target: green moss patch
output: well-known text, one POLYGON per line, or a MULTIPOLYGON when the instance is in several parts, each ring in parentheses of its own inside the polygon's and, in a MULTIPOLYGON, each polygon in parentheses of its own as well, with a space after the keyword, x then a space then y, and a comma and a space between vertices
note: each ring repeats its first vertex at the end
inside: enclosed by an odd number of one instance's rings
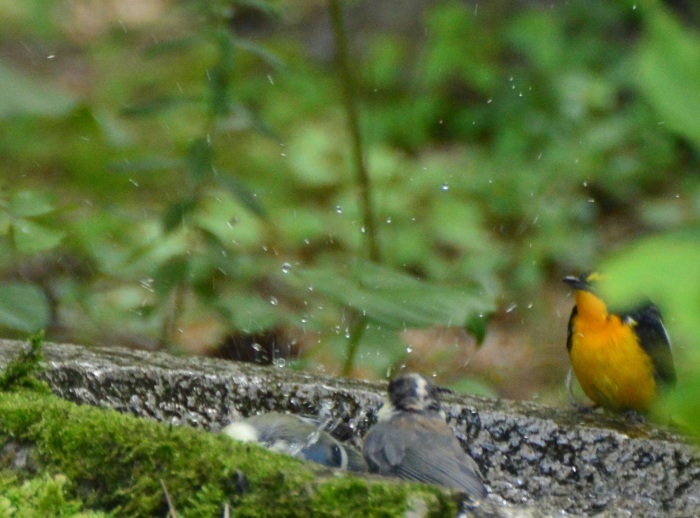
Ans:
MULTIPOLYGON (((254 445, 240 444, 226 437, 185 427, 178 427, 121 414, 114 411, 72 404, 50 395, 29 391, 0 393, 0 451, 8 451, 8 443, 30 445, 32 462, 40 466, 40 473, 29 478, 27 470, 18 473, 16 481, 0 478, 5 493, 17 494, 23 486, 34 484, 34 491, 63 501, 74 513, 81 509, 101 511, 121 516, 164 516, 169 512, 168 497, 179 516, 220 516, 225 505, 237 516, 257 516, 268 514, 291 516, 345 516, 349 515, 400 516, 418 499, 431 515, 455 515, 458 499, 436 487, 370 480, 336 473, 283 455, 274 454, 254 445)), ((6 498, 0 504, 15 509, 22 499, 13 501, 6 498)), ((0 461, 7 470, 9 461, 0 457, 0 461)))

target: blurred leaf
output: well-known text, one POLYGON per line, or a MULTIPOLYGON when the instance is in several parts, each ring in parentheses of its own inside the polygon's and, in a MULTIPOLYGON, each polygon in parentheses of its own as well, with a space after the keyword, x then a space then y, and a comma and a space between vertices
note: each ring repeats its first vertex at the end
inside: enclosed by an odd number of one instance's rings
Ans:
POLYGON ((10 201, 9 210, 13 215, 21 217, 33 217, 47 214, 53 211, 55 207, 55 196, 44 192, 34 191, 21 191, 14 194, 10 201))
POLYGON ((553 76, 561 73, 562 54, 567 46, 562 24, 557 23, 555 12, 540 10, 528 11, 524 9, 521 14, 514 19, 507 32, 508 39, 512 42, 513 46, 529 58, 534 66, 549 71, 553 76))
POLYGON ((498 393, 483 383, 469 378, 462 378, 454 383, 449 383, 448 387, 455 392, 465 394, 475 395, 494 398, 498 397, 498 393))
POLYGON ((697 317, 700 313, 700 248, 700 229, 694 227, 685 232, 657 236, 641 240, 620 250, 605 263, 602 271, 608 276, 602 288, 611 305, 619 307, 626 307, 648 298, 661 307, 667 324, 673 322, 674 328, 678 329, 686 339, 693 340, 700 335, 700 322, 697 317))
POLYGON ((3 208, 0 212, 0 235, 4 235, 8 233, 12 222, 12 218, 8 212, 3 208))
POLYGON ((692 140, 696 146, 700 146, 700 120, 697 116, 700 111, 700 41, 697 36, 681 26, 662 6, 659 2, 647 2, 642 10, 647 30, 638 54, 639 80, 641 88, 658 112, 663 122, 666 126, 692 140))
POLYGON ((281 69, 285 66, 283 61, 276 55, 265 48, 250 41, 239 38, 236 38, 234 43, 239 48, 259 57, 265 62, 276 69, 281 69))
MULTIPOLYGON (((395 330, 372 322, 368 322, 361 338, 355 363, 355 368, 369 370, 376 378, 385 378, 388 370, 392 367, 405 360, 408 354, 406 344, 395 330)), ((341 334, 335 339, 324 343, 335 347, 339 364, 347 354, 347 339, 341 334)))
POLYGON ((0 61, 0 107, 0 119, 17 116, 39 116, 58 117, 68 114, 77 104, 76 98, 65 92, 56 84, 50 84, 46 79, 36 80, 23 75, 15 69, 0 61))
POLYGON ((17 331, 28 332, 36 332, 46 327, 49 321, 49 302, 44 292, 34 284, 20 283, 8 283, 0 285, 0 326, 17 331))
POLYGON ((158 114, 168 109, 178 106, 190 104, 198 101, 198 98, 179 95, 181 96, 165 96, 133 104, 129 106, 122 108, 121 115, 128 117, 146 117, 158 114))
POLYGON ((478 347, 482 344, 485 338, 486 334, 488 321, 488 317, 482 313, 478 313, 473 315, 466 324, 465 328, 475 339, 478 347))
POLYGON ((189 262, 190 258, 186 256, 174 256, 166 261, 158 267, 153 279, 153 287, 159 295, 164 296, 168 294, 175 286, 188 283, 189 271, 189 262))
MULTIPOLYGON (((652 409, 652 415, 657 422, 666 424, 670 422, 682 429, 693 434, 697 442, 700 431, 700 379, 697 366, 693 373, 693 377, 682 379, 678 386, 664 394, 661 400, 652 409)), ((692 358, 696 360, 700 357, 696 355, 692 358)))
POLYGON ((235 57, 234 53, 235 37, 231 32, 225 29, 213 31, 213 36, 217 45, 218 53, 218 61, 214 67, 208 71, 208 80, 207 85, 211 91, 210 106, 210 114, 217 117, 225 116, 230 112, 231 108, 230 90, 232 78, 235 68, 235 57))
POLYGON ((250 8, 255 9, 267 15, 274 16, 279 15, 280 11, 279 7, 273 4, 272 2, 264 0, 236 0, 235 5, 241 7, 246 7, 250 8))
POLYGON ((404 273, 396 271, 367 262, 363 262, 346 274, 334 270, 321 268, 295 271, 295 275, 302 286, 322 294, 343 305, 353 307, 369 319, 395 329, 402 329, 408 327, 427 327, 435 325, 456 326, 465 326, 474 315, 493 309, 490 301, 485 301, 461 289, 433 284, 418 280, 404 273))
POLYGON ((188 36, 172 38, 152 44, 146 50, 144 54, 148 57, 152 57, 171 53, 180 52, 184 50, 189 50, 202 41, 202 39, 196 35, 194 36, 188 36))
POLYGON ((215 304, 215 306, 225 317, 233 328, 248 333, 255 333, 260 332, 275 326, 280 322, 282 316, 282 312, 279 307, 271 304, 270 300, 265 299, 253 293, 240 291, 236 291, 224 297, 219 298, 215 304))
POLYGON ((213 173, 212 164, 213 153, 211 145, 206 138, 197 138, 188 147, 186 159, 186 170, 197 185, 205 178, 213 173))
POLYGON ((117 173, 128 172, 128 173, 141 172, 148 172, 166 170, 175 170, 183 167, 184 163, 182 159, 162 156, 155 156, 151 157, 145 157, 137 159, 125 159, 121 161, 108 164, 108 169, 117 173))
POLYGON ((201 198, 199 208, 194 215, 193 221, 204 237, 206 232, 214 237, 217 243, 216 247, 233 245, 237 248, 243 246, 254 246, 259 243, 264 233, 264 227, 258 218, 243 208, 240 202, 226 192, 214 191, 207 196, 201 198))
POLYGON ((43 225, 24 219, 12 223, 12 231, 13 241, 17 249, 23 253, 32 254, 50 249, 59 245, 65 236, 65 232, 49 228, 43 225))
POLYGON ((268 218, 264 208, 257 198, 256 194, 236 178, 227 172, 219 171, 216 180, 220 184, 232 193, 240 203, 250 210, 254 214, 264 220, 268 218))
POLYGON ((179 200, 165 209, 163 217, 163 228, 165 233, 171 232, 179 228, 190 220, 192 214, 197 207, 198 203, 198 198, 187 198, 185 199, 179 200))
POLYGON ((345 154, 340 138, 340 129, 330 123, 326 125, 316 124, 304 124, 296 130, 293 140, 286 145, 295 152, 289 154, 288 160, 297 182, 315 187, 328 186, 342 182, 342 178, 347 166, 345 154))

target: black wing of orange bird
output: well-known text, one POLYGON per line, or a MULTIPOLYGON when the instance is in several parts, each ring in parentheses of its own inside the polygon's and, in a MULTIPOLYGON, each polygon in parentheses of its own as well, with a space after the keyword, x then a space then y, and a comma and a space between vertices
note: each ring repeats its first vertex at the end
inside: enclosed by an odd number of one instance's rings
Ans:
POLYGON ((654 304, 648 304, 622 315, 623 321, 633 326, 642 347, 651 358, 654 368, 656 381, 672 387, 676 382, 676 374, 672 356, 670 340, 663 324, 659 309, 654 304))

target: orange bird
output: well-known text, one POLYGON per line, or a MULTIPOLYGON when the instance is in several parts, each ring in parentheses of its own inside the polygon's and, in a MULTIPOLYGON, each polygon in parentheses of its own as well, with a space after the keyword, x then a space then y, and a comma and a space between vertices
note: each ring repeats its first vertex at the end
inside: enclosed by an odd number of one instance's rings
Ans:
MULTIPOLYGON (((575 290, 575 304, 568 325, 567 347, 573 370, 585 394, 598 406, 617 412, 634 411, 643 413, 649 409, 660 388, 675 385, 676 377, 669 338, 664 326, 658 308, 650 303, 629 311, 616 313, 609 311, 605 303, 593 289, 592 284, 601 278, 596 272, 579 276, 567 276, 562 280, 575 290)), ((571 395, 570 376, 567 384, 571 395)))

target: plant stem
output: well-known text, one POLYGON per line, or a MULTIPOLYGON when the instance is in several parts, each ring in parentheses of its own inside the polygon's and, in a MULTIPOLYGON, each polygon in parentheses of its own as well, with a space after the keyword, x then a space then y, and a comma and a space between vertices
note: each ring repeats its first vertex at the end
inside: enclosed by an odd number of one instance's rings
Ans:
POLYGON ((352 155, 359 195, 363 224, 363 230, 366 237, 367 255, 370 260, 376 262, 380 262, 380 255, 378 246, 371 194, 371 183, 364 159, 359 122, 355 83, 350 64, 347 37, 343 21, 341 0, 329 0, 329 7, 336 48, 336 59, 341 81, 344 108, 346 112, 348 127, 350 134, 352 146, 352 155))
MULTIPOLYGON (((363 223, 362 231, 365 235, 366 255, 372 262, 379 262, 380 258, 371 193, 371 184, 364 157, 359 121, 355 83, 350 64, 347 36, 343 20, 341 0, 328 0, 330 14, 336 49, 336 60, 342 88, 343 100, 352 147, 352 157, 354 165, 356 180, 359 191, 359 200, 363 223)), ((354 310, 351 314, 350 336, 348 340, 347 354, 344 363, 342 372, 343 376, 349 376, 353 368, 359 343, 366 328, 367 318, 354 310)))

